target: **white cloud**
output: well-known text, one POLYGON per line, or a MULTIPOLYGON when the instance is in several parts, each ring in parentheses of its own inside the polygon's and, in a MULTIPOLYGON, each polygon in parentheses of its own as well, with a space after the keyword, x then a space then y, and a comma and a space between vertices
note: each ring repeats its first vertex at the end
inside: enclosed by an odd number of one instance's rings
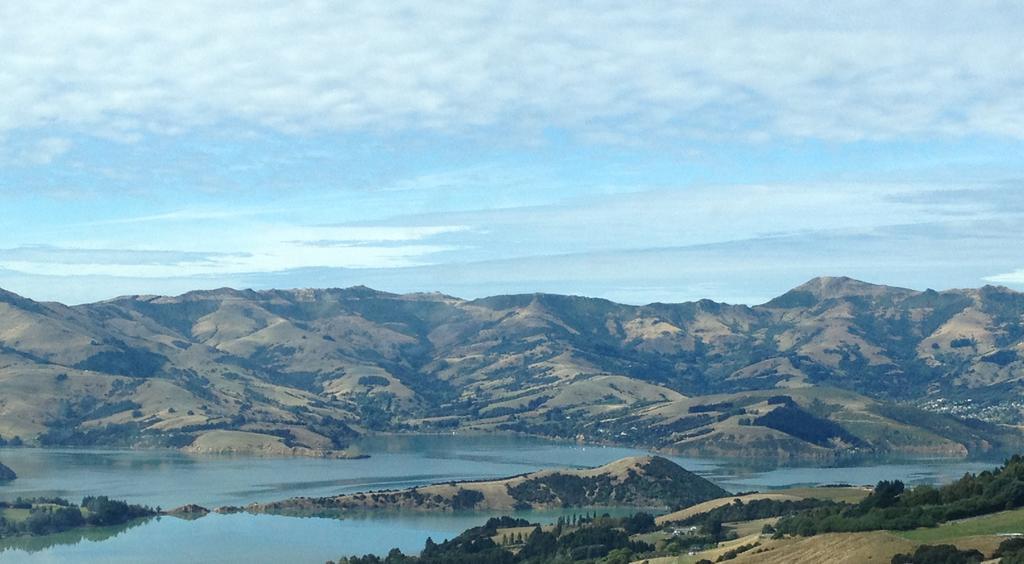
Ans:
POLYGON ((10 260, 0 260, 0 268, 27 275, 71 277, 104 276, 130 278, 161 278, 219 276, 258 272, 267 273, 305 268, 312 266, 335 268, 395 268, 416 266, 422 263, 420 257, 450 249, 449 247, 424 245, 406 245, 390 247, 368 246, 329 250, 305 247, 297 245, 278 245, 262 252, 247 254, 222 255, 212 260, 189 261, 185 260, 174 264, 144 263, 137 262, 113 263, 49 262, 10 260))
MULTIPOLYGON (((46 136, 28 142, 17 144, 8 141, 9 147, 4 147, 5 141, 0 134, 0 165, 12 166, 39 165, 46 165, 50 164, 72 149, 75 144, 69 139, 60 137, 46 136)), ((1 114, 5 109, 0 109, 1 114)), ((2 94, 0 94, 0 100, 2 100, 2 94)))
POLYGON ((433 237, 466 230, 464 226, 304 226, 248 224, 234 229, 232 235, 218 238, 197 237, 194 230, 181 242, 176 250, 120 249, 104 245, 104 241, 81 241, 60 246, 23 246, 0 250, 0 268, 23 275, 69 277, 105 276, 127 278, 167 278, 221 276, 258 272, 267 273, 314 267, 343 268, 399 268, 427 264, 426 258, 441 252, 457 250, 454 246, 423 242, 433 237))
POLYGON ((369 242, 395 242, 420 240, 442 234, 460 232, 469 230, 468 226, 456 225, 397 226, 348 226, 344 225, 334 226, 318 226, 287 227, 274 229, 272 237, 299 244, 318 246, 331 246, 324 243, 340 245, 349 244, 363 244, 369 242))
POLYGON ((128 217, 91 222, 87 225, 115 225, 176 222, 187 222, 234 219, 242 217, 261 215, 280 211, 280 209, 272 208, 255 209, 257 208, 233 208, 231 209, 181 209, 163 213, 128 217))
POLYGON ((998 284, 1024 285, 1024 269, 1017 269, 1017 270, 1010 272, 985 277, 984 280, 990 282, 998 284))
MULTIPOLYGON (((446 233, 443 241, 461 246, 458 252, 437 260, 468 261, 587 252, 691 246, 819 232, 866 233, 889 226, 926 224, 935 236, 942 236, 941 221, 981 222, 1020 221, 1024 216, 1024 210, 1012 203, 1015 188, 996 190, 987 185, 894 183, 838 182, 834 183, 732 185, 652 190, 580 197, 555 205, 510 207, 397 217, 380 225, 460 225, 472 228, 446 233)), ((957 232, 957 236, 965 239, 969 233, 957 232)))
POLYGON ((288 131, 317 130, 394 132, 412 128, 462 132, 492 126, 505 134, 530 138, 546 127, 564 127, 586 138, 629 142, 675 136, 759 140, 777 136, 842 140, 987 134, 1024 139, 1024 110, 1019 94, 1024 75, 1024 11, 1016 2, 945 1, 940 8, 928 2, 867 0, 837 4, 794 0, 780 4, 739 1, 599 3, 486 1, 447 3, 306 0, 298 3, 250 2, 51 1, 0 3, 0 132, 57 126, 128 141, 145 132, 173 133, 208 124, 256 125, 288 131))
POLYGON ((197 263, 210 262, 223 257, 236 257, 244 255, 237 254, 190 252, 163 250, 97 248, 78 247, 72 248, 47 245, 28 245, 11 248, 0 248, 0 262, 7 263, 19 262, 28 263, 56 263, 68 265, 83 264, 90 265, 119 265, 134 264, 157 265, 176 265, 184 263, 197 263))
POLYGON ((23 158, 28 161, 34 164, 45 165, 50 163, 67 152, 72 148, 73 144, 70 140, 57 137, 48 137, 40 140, 29 150, 23 153, 23 158))
POLYGON ((30 296, 78 301, 131 292, 161 293, 201 287, 302 287, 365 284, 393 291, 437 290, 468 297, 502 293, 544 291, 593 295, 631 302, 680 300, 706 297, 751 303, 767 299, 808 278, 823 274, 846 275, 916 288, 981 285, 983 281, 1024 286, 1018 250, 1024 243, 1020 227, 1024 214, 1014 185, 835 184, 742 185, 610 194, 569 200, 558 206, 539 206, 404 216, 388 221, 341 225, 294 225, 260 216, 208 217, 193 211, 170 217, 202 217, 169 230, 162 221, 78 227, 67 232, 57 246, 22 246, 0 250, 0 286, 30 290, 30 296), (119 241, 137 241, 135 248, 117 247, 119 241), (165 251, 141 246, 158 241, 165 251), (146 237, 152 228, 159 237, 146 237))

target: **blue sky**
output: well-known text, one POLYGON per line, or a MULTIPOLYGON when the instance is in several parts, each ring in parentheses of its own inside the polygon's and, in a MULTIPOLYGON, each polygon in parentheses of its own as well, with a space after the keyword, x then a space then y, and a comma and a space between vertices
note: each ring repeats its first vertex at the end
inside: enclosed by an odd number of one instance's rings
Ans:
POLYGON ((470 2, 443 4, 358 2, 177 2, 165 7, 149 2, 38 2, 0 4, 0 286, 33 298, 78 303, 128 294, 169 294, 225 286, 257 288, 366 285, 392 291, 439 291, 464 297, 539 291, 593 295, 633 303, 701 298, 757 304, 816 275, 842 275, 922 289, 1002 284, 1024 290, 1024 57, 1024 7, 1015 2, 876 2, 848 2, 836 7, 813 2, 650 2, 634 3, 470 2))

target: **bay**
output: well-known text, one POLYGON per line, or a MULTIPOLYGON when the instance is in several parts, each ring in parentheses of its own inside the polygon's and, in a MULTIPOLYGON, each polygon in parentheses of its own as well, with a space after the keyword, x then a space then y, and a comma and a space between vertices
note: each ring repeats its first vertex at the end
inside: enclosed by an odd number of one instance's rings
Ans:
MULTIPOLYGON (((367 438, 357 446, 370 458, 355 460, 189 455, 175 451, 88 449, 0 449, 0 460, 17 471, 19 479, 0 486, 0 499, 10 501, 17 497, 58 496, 78 501, 84 495, 103 495, 166 509, 192 502, 210 508, 276 500, 297 496, 319 496, 380 489, 403 488, 450 481, 504 477, 545 468, 595 466, 646 451, 617 447, 588 446, 515 436, 384 436, 367 438)), ((439 541, 482 523, 491 515, 476 513, 435 514, 387 513, 349 516, 344 519, 306 518, 246 514, 210 515, 193 521, 164 517, 122 527, 0 541, 0 562, 27 562, 321 562, 348 554, 383 553, 395 546, 410 554, 419 551, 428 536, 439 541)), ((669 456, 684 467, 734 491, 839 483, 872 484, 882 479, 900 479, 910 484, 949 482, 968 472, 992 468, 998 461, 969 461, 944 459, 868 460, 837 467, 756 467, 732 461, 669 456)), ((525 515, 532 520, 552 521, 564 511, 525 515)))

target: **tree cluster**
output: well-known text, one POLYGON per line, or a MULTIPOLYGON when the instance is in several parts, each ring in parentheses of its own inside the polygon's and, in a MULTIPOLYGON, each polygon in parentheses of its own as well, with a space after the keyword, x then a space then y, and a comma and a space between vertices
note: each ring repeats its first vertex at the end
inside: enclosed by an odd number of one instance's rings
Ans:
POLYGON ((507 517, 491 519, 485 525, 467 530, 455 538, 439 544, 429 538, 419 556, 409 556, 394 548, 385 558, 373 555, 346 557, 338 560, 338 564, 476 564, 482 562, 498 564, 566 564, 576 562, 600 562, 604 564, 625 564, 633 560, 635 555, 653 550, 651 545, 630 540, 628 529, 638 532, 653 529, 653 517, 645 513, 623 518, 603 517, 573 520, 581 524, 570 531, 563 520, 563 527, 556 527, 553 532, 544 531, 536 524, 532 531, 516 540, 518 552, 514 552, 493 540, 500 528, 530 526, 527 521, 507 517))
POLYGON ((931 527, 943 522, 992 513, 1024 506, 1024 458, 1016 454, 997 469, 976 474, 967 474, 958 481, 941 487, 920 486, 908 491, 901 481, 880 481, 872 494, 858 504, 840 504, 813 508, 781 519, 776 527, 782 533, 806 536, 829 532, 850 532, 888 529, 893 530, 905 530, 921 527, 931 527))
POLYGON ((110 500, 107 496, 85 497, 79 507, 61 498, 41 498, 25 499, 19 498, 13 502, 0 502, 0 508, 27 509, 30 514, 23 520, 16 520, 0 517, 0 538, 23 535, 43 535, 61 532, 84 526, 100 526, 119 525, 140 518, 155 515, 157 511, 145 506, 133 505, 122 501, 110 500))

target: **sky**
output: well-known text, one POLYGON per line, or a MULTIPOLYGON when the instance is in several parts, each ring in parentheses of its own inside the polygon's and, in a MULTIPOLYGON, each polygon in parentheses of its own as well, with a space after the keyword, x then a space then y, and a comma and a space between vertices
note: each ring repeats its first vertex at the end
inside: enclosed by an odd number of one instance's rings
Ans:
POLYGON ((706 298, 735 303, 759 304, 817 275, 838 275, 924 290, 1000 284, 1024 291, 1024 11, 1018 1, 785 1, 503 2, 307 1, 137 2, 17 0, 0 4, 0 287, 39 300, 83 303, 129 294, 178 294, 195 289, 368 286, 394 292, 436 291, 467 298, 506 293, 550 292, 597 296, 628 303, 674 302, 706 298))

